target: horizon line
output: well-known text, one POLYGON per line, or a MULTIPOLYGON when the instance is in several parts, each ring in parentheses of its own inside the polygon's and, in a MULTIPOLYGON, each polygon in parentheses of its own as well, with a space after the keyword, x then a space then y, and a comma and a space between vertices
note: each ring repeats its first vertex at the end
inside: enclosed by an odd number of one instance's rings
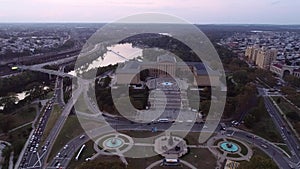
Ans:
MULTIPOLYGON (((115 23, 113 22, 109 22, 87 21, 20 21, 12 22, 0 21, 0 24, 106 24, 115 23)), ((300 26, 300 23, 191 23, 189 24, 200 25, 241 25, 245 26, 250 25, 258 25, 283 26, 300 26)), ((157 22, 157 23, 152 22, 148 23, 132 23, 125 22, 119 24, 181 24, 179 23, 161 23, 157 22)))

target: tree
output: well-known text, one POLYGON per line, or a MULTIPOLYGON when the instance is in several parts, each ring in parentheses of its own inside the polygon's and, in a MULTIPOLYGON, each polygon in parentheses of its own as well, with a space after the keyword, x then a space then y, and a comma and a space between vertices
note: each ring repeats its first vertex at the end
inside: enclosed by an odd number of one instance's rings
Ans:
POLYGON ((254 115, 250 114, 247 114, 244 121, 246 123, 244 123, 247 128, 252 128, 254 123, 255 123, 255 119, 254 115))
POLYGON ((298 88, 299 86, 300 88, 300 78, 298 78, 292 75, 286 75, 284 78, 285 81, 287 82, 291 85, 298 88))
POLYGON ((288 112, 286 115, 287 117, 293 121, 297 122, 300 121, 300 117, 297 112, 293 112, 295 111, 291 112, 288 112))
POLYGON ((276 103, 279 104, 281 103, 281 98, 279 96, 276 100, 276 103))
POLYGON ((9 133, 8 132, 11 128, 11 127, 14 122, 12 115, 6 115, 0 114, 0 122, 1 120, 0 126, 1 130, 5 133, 9 133))
POLYGON ((248 74, 246 70, 239 70, 241 71, 236 71, 233 75, 233 79, 237 82, 243 84, 245 84, 249 81, 247 80, 248 74))

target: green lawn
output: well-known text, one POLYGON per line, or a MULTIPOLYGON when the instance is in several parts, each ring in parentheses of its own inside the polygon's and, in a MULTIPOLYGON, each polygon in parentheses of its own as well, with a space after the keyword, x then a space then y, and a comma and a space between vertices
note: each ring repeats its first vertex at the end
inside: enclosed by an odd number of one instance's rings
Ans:
MULTIPOLYGON (((211 169, 215 168, 216 164, 216 159, 212 153, 207 149, 202 149, 190 148, 188 154, 187 154, 181 158, 181 159, 189 162, 194 165, 198 168, 204 168, 211 169)), ((146 158, 127 158, 125 159, 129 162, 128 168, 145 168, 155 161, 162 160, 163 158, 162 156, 158 155, 155 156, 146 158)), ((130 136, 142 138, 148 138, 140 140, 143 143, 150 143, 150 144, 154 143, 154 141, 158 133, 147 132, 131 131, 123 131, 122 133, 126 134, 130 136), (149 138, 147 137, 151 137, 154 136, 154 138, 149 138)), ((151 146, 132 146, 134 147, 124 154, 129 155, 133 155, 131 154, 137 155, 136 151, 137 152, 141 153, 144 155, 149 154, 153 154, 155 149, 151 146), (148 153, 151 152, 153 153, 148 153)), ((188 143, 191 144, 196 145, 198 142, 199 133, 189 133, 185 138, 188 143)), ((154 167, 157 168, 167 168, 165 167, 154 167)), ((180 168, 178 167, 173 168, 175 169, 180 168)), ((179 167, 181 168, 185 168, 187 167, 179 167)), ((172 134, 175 135, 177 134, 172 134)))
POLYGON ((253 149, 254 153, 252 157, 249 162, 247 161, 242 161, 238 169, 272 169, 279 169, 274 161, 262 151, 256 148, 253 149))
POLYGON ((162 159, 162 157, 160 156, 152 156, 154 157, 144 158, 126 158, 126 159, 128 163, 128 167, 130 168, 134 168, 138 169, 141 168, 145 168, 152 164, 152 163, 162 159))
MULTIPOLYGON (((27 123, 31 122, 35 119, 37 111, 36 110, 36 105, 28 105, 23 107, 8 115, 2 115, 0 119, 1 122, 3 117, 3 119, 7 118, 11 119, 9 123, 9 125, 7 125, 7 129, 10 130, 14 129, 15 128, 23 125, 27 123)), ((0 134, 2 131, 0 127, 0 129, 0 134)))
POLYGON ((280 134, 276 127, 276 126, 273 121, 266 109, 264 105, 264 103, 262 99, 260 99, 260 106, 259 106, 257 111, 259 111, 260 115, 259 121, 254 121, 250 128, 247 129, 248 131, 261 137, 272 142, 281 143, 283 143, 283 139, 282 139, 280 134))
POLYGON ((273 97, 273 99, 278 105, 282 111, 287 117, 287 118, 291 123, 292 125, 299 135, 300 135, 300 119, 299 121, 300 115, 300 111, 296 108, 295 107, 295 106, 289 103, 289 102, 282 98, 280 98, 280 101, 277 101, 278 97, 273 97), (295 117, 292 118, 288 116, 292 113, 296 114, 294 115, 299 117, 298 118, 297 120, 295 117))
POLYGON ((31 106, 25 106, 25 107, 20 109, 16 112, 13 114, 14 120, 14 125, 11 127, 14 128, 19 126, 33 121, 36 116, 37 111, 36 110, 35 106, 33 105, 31 106))
POLYGON ((64 145, 68 143, 70 140, 83 133, 84 131, 79 123, 76 115, 72 115, 68 117, 63 127, 56 140, 54 144, 51 152, 49 157, 51 157, 48 159, 52 159, 64 145))
POLYGON ((181 159, 186 161, 190 163, 196 167, 196 168, 203 169, 201 168, 209 169, 213 169, 216 167, 216 163, 217 159, 216 158, 208 149, 190 148, 188 154, 187 154, 181 158, 181 159))
POLYGON ((272 98, 278 105, 283 112, 283 113, 288 114, 286 113, 291 112, 293 111, 298 113, 299 115, 300 113, 300 111, 297 109, 291 104, 283 98, 281 97, 272 97, 272 98))
POLYGON ((76 152, 72 159, 67 168, 70 169, 74 169, 76 168, 83 163, 85 163, 85 159, 90 157, 96 153, 96 152, 93 147, 94 143, 94 142, 95 141, 91 140, 89 141, 85 144, 86 146, 82 152, 78 161, 75 160, 75 158, 77 155, 79 150, 76 152))
POLYGON ((8 135, 4 135, 0 137, 0 140, 4 140, 10 142, 12 144, 12 148, 14 152, 14 161, 15 163, 28 138, 32 129, 31 124, 30 124, 28 125, 27 125, 14 131, 9 133, 8 135))
POLYGON ((286 146, 288 145, 276 145, 279 147, 283 150, 288 154, 291 155, 291 153, 288 147, 286 146))

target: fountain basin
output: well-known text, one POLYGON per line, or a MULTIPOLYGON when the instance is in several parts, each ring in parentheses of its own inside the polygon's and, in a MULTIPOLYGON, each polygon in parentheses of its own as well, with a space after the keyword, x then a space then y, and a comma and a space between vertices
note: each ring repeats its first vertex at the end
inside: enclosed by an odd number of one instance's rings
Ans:
POLYGON ((232 153, 234 153, 238 151, 239 149, 239 148, 235 143, 229 142, 224 142, 220 144, 220 148, 225 151, 232 153))

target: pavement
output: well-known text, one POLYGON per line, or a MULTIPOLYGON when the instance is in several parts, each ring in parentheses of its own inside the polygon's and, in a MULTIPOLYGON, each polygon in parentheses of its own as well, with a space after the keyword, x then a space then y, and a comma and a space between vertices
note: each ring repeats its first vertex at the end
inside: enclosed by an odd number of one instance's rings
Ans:
POLYGON ((300 147, 300 145, 299 141, 292 130, 287 126, 289 126, 286 121, 283 117, 282 115, 276 107, 274 102, 266 95, 265 90, 264 90, 260 88, 258 90, 263 96, 266 108, 273 121, 274 122, 277 129, 280 132, 283 139, 286 144, 292 155, 290 160, 292 165, 295 167, 296 167, 300 168, 300 162, 299 164, 300 158, 300 149, 296 148, 299 147, 300 147))
POLYGON ((51 112, 54 100, 56 100, 57 96, 57 92, 58 94, 62 88, 58 86, 60 85, 62 79, 59 77, 57 77, 55 85, 55 89, 54 96, 50 99, 43 112, 41 112, 41 116, 37 115, 36 118, 32 124, 33 129, 20 155, 15 167, 16 168, 20 167, 21 168, 26 168, 30 167, 35 168, 40 168, 42 164, 41 159, 44 158, 45 154, 49 149, 47 149, 47 145, 48 146, 50 142, 49 141, 45 141, 45 145, 40 145, 42 136, 44 131, 51 112), (34 126, 35 122, 39 119, 37 118, 40 117, 37 127, 34 126))
MULTIPOLYGON (((300 154, 296 147, 299 146, 299 142, 287 126, 288 126, 283 118, 267 95, 264 90, 258 89, 261 95, 264 97, 265 105, 277 128, 280 131, 285 142, 292 154, 291 158, 286 157, 282 150, 272 143, 259 137, 243 131, 232 130, 232 137, 238 139, 243 140, 262 150, 275 161, 278 166, 283 169, 289 168, 292 166, 295 168, 300 168, 300 154), (269 147, 264 149, 263 144, 269 147), (249 135, 252 136, 250 139, 249 135)), ((80 93, 87 89, 83 86, 88 86, 89 81, 86 81, 82 80, 78 84, 78 88, 73 94, 72 99, 66 104, 62 114, 47 139, 47 142, 50 144, 48 149, 44 152, 40 151, 36 154, 34 166, 38 163, 44 164, 50 152, 52 146, 66 119, 71 111, 75 101, 79 97, 80 93)), ((116 118, 108 117, 108 120, 111 125, 119 130, 152 131, 153 127, 157 127, 157 131, 164 131, 169 128, 172 124, 168 123, 158 123, 138 124, 130 122, 120 121, 116 118)), ((84 138, 77 137, 73 139, 68 143, 70 149, 63 149, 58 157, 53 159, 49 165, 50 168, 55 166, 58 160, 63 169, 66 167, 77 150, 89 139, 86 134, 84 138), (64 157, 60 157, 61 154, 64 157)), ((62 72, 43 69, 38 66, 32 67, 20 66, 21 69, 28 69, 38 71, 63 77, 73 77, 72 75, 62 72)), ((107 132, 111 132, 111 127, 97 128, 92 130, 87 133, 90 136, 97 136, 107 132)), ((175 124, 172 130, 177 131, 185 131, 186 127, 184 127, 192 124, 184 122, 175 124)), ((190 132, 201 132, 204 124, 196 124, 191 127, 190 132)), ((95 112, 99 112, 92 104, 88 104, 95 112)), ((215 132, 208 129, 204 129, 204 132, 215 132)), ((219 126, 216 131, 217 133, 220 128, 219 126)), ((32 167, 36 169, 40 167, 32 167)))
MULTIPOLYGON (((230 128, 226 131, 229 133, 233 133, 231 137, 249 143, 249 144, 258 148, 263 151, 276 162, 280 169, 285 169, 290 167, 291 160, 285 155, 279 147, 268 141, 262 138, 250 133, 233 128, 230 128), (268 148, 261 147, 263 144, 268 146, 268 148)), ((169 128, 169 125, 165 123, 149 124, 151 125, 143 124, 136 124, 138 123, 133 124, 129 122, 123 121, 115 121, 115 124, 109 124, 113 126, 118 129, 118 131, 132 130, 139 131, 152 131, 153 126, 157 127, 157 131, 164 131, 169 128)), ((72 149, 68 149, 67 156, 69 158, 60 158, 60 163, 62 168, 66 168, 69 163, 71 159, 75 154, 78 149, 86 142, 91 139, 88 137, 83 138, 85 139, 80 139, 80 135, 67 143, 69 147, 73 147, 72 149)), ((109 125, 103 127, 94 129, 87 132, 89 136, 94 137, 107 133, 114 132, 109 125)), ((199 132, 203 129, 203 124, 196 124, 192 127, 191 132, 199 132)), ((48 167, 51 168, 55 167, 56 159, 53 159, 48 167)), ((217 133, 221 130, 221 126, 219 126, 216 131, 217 133)), ((65 153, 66 150, 62 149, 61 148, 60 152, 65 153)), ((185 129, 181 130, 179 126, 177 131, 183 131, 185 129)), ((190 124, 184 123, 181 125, 188 125, 190 124)))

